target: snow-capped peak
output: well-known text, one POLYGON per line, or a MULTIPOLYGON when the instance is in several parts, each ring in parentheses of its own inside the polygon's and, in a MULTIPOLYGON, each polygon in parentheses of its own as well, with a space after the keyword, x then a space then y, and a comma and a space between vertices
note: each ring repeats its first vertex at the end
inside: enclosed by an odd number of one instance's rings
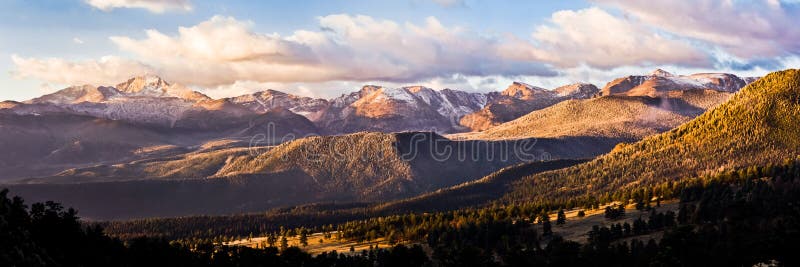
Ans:
POLYGON ((170 84, 159 77, 154 75, 144 75, 142 76, 137 76, 130 79, 125 82, 119 84, 115 87, 120 91, 129 94, 152 95, 160 95, 164 93, 166 89, 170 84))
POLYGON ((575 83, 559 87, 553 90, 560 97, 567 97, 588 98, 598 93, 599 89, 595 86, 591 84, 585 83, 575 83))
POLYGON ((672 77, 675 75, 671 73, 659 68, 660 69, 657 69, 652 72, 651 72, 650 76, 668 77, 672 77))
POLYGON ((403 88, 387 88, 383 87, 379 90, 374 92, 374 94, 379 94, 375 98, 375 100, 394 100, 406 102, 413 102, 414 99, 410 92, 403 88))

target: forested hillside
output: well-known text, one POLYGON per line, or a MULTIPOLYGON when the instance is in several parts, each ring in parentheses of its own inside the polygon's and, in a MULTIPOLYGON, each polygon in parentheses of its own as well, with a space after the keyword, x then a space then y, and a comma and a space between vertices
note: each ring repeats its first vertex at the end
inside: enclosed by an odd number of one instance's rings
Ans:
POLYGON ((578 196, 590 198, 618 193, 624 190, 662 185, 683 178, 717 174, 727 170, 780 163, 784 160, 796 157, 800 152, 800 70, 788 70, 770 74, 744 88, 728 102, 671 131, 651 137, 630 145, 621 144, 613 152, 587 163, 561 170, 526 177, 516 184, 514 190, 505 196, 506 201, 552 201, 568 199, 578 196))

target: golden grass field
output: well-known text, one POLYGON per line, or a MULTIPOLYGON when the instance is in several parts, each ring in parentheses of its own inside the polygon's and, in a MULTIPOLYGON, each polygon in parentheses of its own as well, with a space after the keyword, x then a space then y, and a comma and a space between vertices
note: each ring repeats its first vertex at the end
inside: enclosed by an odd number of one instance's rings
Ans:
MULTIPOLYGON (((383 237, 369 242, 360 242, 353 240, 340 239, 335 237, 335 235, 330 238, 324 238, 323 233, 313 233, 308 236, 308 246, 301 246, 298 236, 288 237, 287 239, 289 246, 293 246, 298 247, 314 255, 324 252, 336 251, 340 253, 350 253, 351 245, 354 249, 355 253, 359 253, 363 250, 368 250, 370 246, 382 248, 387 248, 392 246, 383 237)), ((254 237, 225 243, 226 245, 254 247, 255 248, 259 248, 267 246, 267 237, 254 237)))
MULTIPOLYGON (((593 225, 607 226, 611 224, 622 223, 627 222, 632 224, 634 220, 641 217, 646 220, 650 212, 636 210, 633 205, 627 205, 624 218, 614 220, 608 220, 604 218, 605 205, 599 209, 589 210, 585 210, 585 216, 581 218, 577 216, 579 209, 575 209, 564 211, 568 221, 563 225, 555 225, 555 220, 558 213, 550 213, 553 232, 563 237, 567 240, 583 243, 587 242, 587 237, 586 233, 591 230, 593 225)), ((336 251, 339 253, 350 253, 350 247, 353 247, 355 253, 359 253, 363 250, 368 250, 371 246, 381 248, 387 248, 393 246, 383 238, 379 238, 375 240, 367 242, 361 242, 354 240, 338 239, 334 233, 331 238, 324 238, 323 233, 313 233, 308 236, 308 245, 303 247, 300 243, 299 236, 287 237, 288 245, 298 247, 314 255, 324 252, 336 251)), ((224 243, 225 245, 238 246, 244 246, 256 248, 267 247, 267 237, 252 237, 224 243)), ((655 208, 660 212, 671 210, 676 212, 679 207, 677 200, 663 201, 661 207, 655 208)), ((662 232, 652 233, 652 234, 627 238, 624 240, 635 239, 641 239, 646 240, 652 237, 657 237, 662 232)), ((541 226, 536 225, 537 228, 541 226)))

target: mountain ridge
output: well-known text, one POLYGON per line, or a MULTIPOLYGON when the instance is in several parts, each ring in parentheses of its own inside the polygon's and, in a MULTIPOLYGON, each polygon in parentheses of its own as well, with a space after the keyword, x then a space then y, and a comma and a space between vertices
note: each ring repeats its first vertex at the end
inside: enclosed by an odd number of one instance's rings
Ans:
POLYGON ((661 96, 666 92, 673 91, 699 89, 709 89, 726 92, 734 92, 757 79, 754 77, 747 77, 741 78, 733 74, 721 73, 699 73, 688 75, 676 75, 661 69, 656 69, 648 75, 632 75, 615 79, 606 84, 599 94, 604 96, 613 95, 642 96, 661 96))

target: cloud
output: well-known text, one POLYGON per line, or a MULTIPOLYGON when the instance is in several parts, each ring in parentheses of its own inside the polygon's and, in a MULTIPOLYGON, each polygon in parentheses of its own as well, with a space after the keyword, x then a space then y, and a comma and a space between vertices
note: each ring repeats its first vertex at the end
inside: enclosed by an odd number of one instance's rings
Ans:
POLYGON ((433 2, 444 7, 449 7, 466 6, 465 0, 433 0, 433 2))
POLYGON ((797 2, 791 3, 774 0, 752 1, 710 0, 686 1, 658 0, 646 1, 624 0, 594 0, 599 3, 615 7, 649 24, 675 34, 704 41, 719 47, 736 56, 744 58, 783 56, 789 54, 800 54, 800 27, 797 26, 800 15, 800 7, 797 2))
MULTIPOLYGON (((254 32, 254 23, 223 16, 216 16, 192 26, 180 27, 173 33, 147 29, 142 37, 112 36, 109 40, 132 59, 113 57, 75 62, 54 58, 45 59, 13 57, 17 77, 32 78, 55 83, 81 83, 112 84, 142 72, 158 74, 171 81, 228 92, 243 92, 262 85, 280 89, 282 84, 298 90, 318 92, 325 86, 341 86, 331 92, 360 83, 401 84, 427 84, 483 90, 488 77, 493 85, 512 79, 529 79, 555 87, 556 83, 579 81, 583 78, 595 81, 619 73, 627 67, 639 70, 662 66, 673 66, 696 69, 718 68, 752 72, 775 67, 775 60, 741 59, 711 42, 667 26, 661 27, 648 18, 630 13, 609 12, 598 7, 555 12, 545 24, 536 27, 527 38, 508 34, 488 34, 453 25, 444 25, 433 16, 419 22, 400 22, 361 15, 340 14, 318 17, 315 29, 299 29, 287 34, 254 32)), ((785 51, 791 50, 792 44, 782 41, 770 42, 785 51)), ((796 30, 786 29, 786 34, 796 30)))
POLYGON ((712 62, 705 52, 693 46, 687 41, 676 39, 623 17, 617 17, 597 7, 575 11, 569 10, 559 11, 551 15, 550 24, 538 26, 532 35, 536 45, 532 45, 525 41, 519 40, 504 49, 510 53, 514 53, 519 57, 546 61, 561 67, 575 67, 582 64, 605 69, 625 65, 679 64, 697 66, 710 66, 712 62))
POLYGON ((81 39, 77 37, 75 37, 72 39, 73 43, 77 44, 81 45, 79 44, 84 44, 84 41, 81 39))
POLYGON ((85 0, 86 3, 94 7, 104 11, 109 11, 118 8, 142 8, 154 13, 162 13, 168 10, 176 10, 191 11, 192 6, 189 0, 85 0))
POLYGON ((120 49, 135 53, 149 60, 159 60, 169 58, 180 58, 199 61, 220 63, 229 62, 257 61, 270 62, 297 63, 304 61, 303 56, 308 52, 306 48, 299 44, 284 40, 279 35, 264 35, 251 32, 252 22, 242 22, 230 17, 215 16, 210 19, 191 27, 179 27, 177 36, 172 37, 155 30, 146 30, 146 39, 138 40, 123 36, 114 36, 110 38, 120 49))
POLYGON ((422 24, 404 23, 377 19, 367 16, 331 15, 318 18, 320 31, 298 30, 288 36, 252 32, 252 23, 228 17, 217 16, 191 27, 179 27, 177 35, 168 35, 156 30, 147 30, 145 38, 139 39, 123 36, 115 36, 110 39, 122 50, 133 54, 149 65, 156 66, 167 78, 184 83, 210 87, 229 84, 239 81, 274 82, 319 82, 343 80, 350 81, 374 81, 411 82, 454 74, 471 75, 556 75, 556 73, 540 62, 505 57, 496 49, 501 40, 481 36, 458 27, 446 27, 433 17, 428 18, 422 24))
POLYGON ((12 55, 12 61, 16 66, 16 70, 12 72, 12 75, 18 78, 37 78, 51 83, 77 85, 87 84, 104 85, 114 84, 129 78, 134 75, 139 75, 149 73, 154 73, 154 70, 150 67, 138 62, 113 56, 106 56, 96 60, 90 60, 73 62, 57 58, 38 59, 34 58, 24 58, 17 55, 12 55))

